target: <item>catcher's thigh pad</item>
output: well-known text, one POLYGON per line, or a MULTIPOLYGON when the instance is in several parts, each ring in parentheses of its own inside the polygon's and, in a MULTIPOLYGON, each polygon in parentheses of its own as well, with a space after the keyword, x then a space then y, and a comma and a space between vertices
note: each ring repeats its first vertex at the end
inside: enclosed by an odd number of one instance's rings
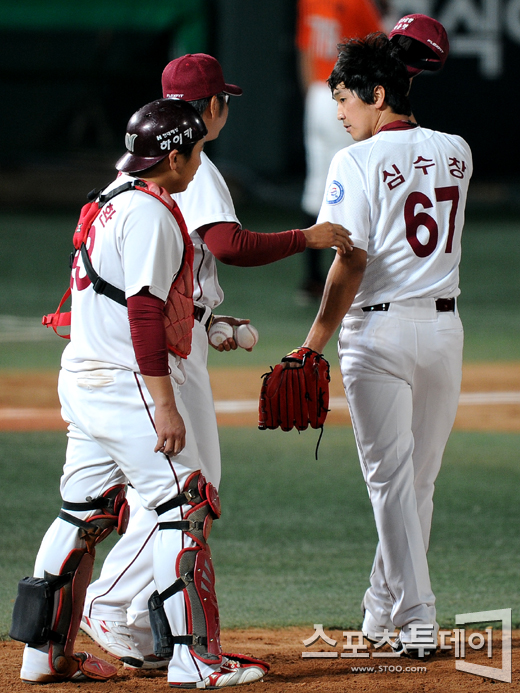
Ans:
POLYGON ((199 471, 190 476, 186 482, 183 493, 157 509, 159 516, 172 508, 184 504, 191 506, 184 516, 184 520, 159 523, 159 530, 179 530, 184 532, 196 542, 196 546, 184 549, 178 555, 176 563, 177 580, 160 594, 155 590, 149 601, 150 620, 154 639, 154 651, 157 656, 172 657, 174 645, 188 645, 194 656, 208 664, 217 664, 221 662, 220 629, 218 605, 215 590, 215 579, 210 550, 207 542, 213 520, 220 516, 220 502, 215 488, 205 479, 199 471), (182 590, 184 595, 187 618, 187 634, 174 636, 169 625, 164 606, 165 600, 182 590))

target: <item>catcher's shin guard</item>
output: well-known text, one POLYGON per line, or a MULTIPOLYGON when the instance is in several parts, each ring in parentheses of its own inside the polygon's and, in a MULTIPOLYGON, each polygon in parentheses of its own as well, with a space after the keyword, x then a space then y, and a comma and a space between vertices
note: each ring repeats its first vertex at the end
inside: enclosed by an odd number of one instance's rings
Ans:
MULTIPOLYGON (((86 592, 91 579, 95 554, 95 545, 99 543, 117 526, 119 534, 125 532, 129 511, 123 486, 114 486, 101 497, 84 503, 63 502, 63 508, 75 511, 99 510, 85 522, 62 510, 58 517, 78 527, 79 537, 85 541, 85 548, 72 549, 62 565, 58 576, 45 572, 44 578, 28 577, 21 580, 18 587, 18 595, 14 606, 10 637, 36 647, 49 643, 49 665, 54 675, 68 679, 83 667, 84 661, 73 653, 74 644, 80 625, 86 592)), ((101 671, 100 678, 107 678, 101 671)))
POLYGON ((176 565, 177 580, 160 594, 155 590, 149 601, 150 620, 154 639, 154 651, 157 656, 172 658, 174 645, 187 645, 195 657, 207 664, 219 664, 222 660, 220 637, 219 613, 215 590, 215 579, 210 550, 207 543, 213 520, 221 516, 220 503, 216 489, 204 477, 200 472, 196 472, 187 479, 183 493, 157 508, 159 516, 171 509, 186 504, 191 506, 184 516, 184 520, 169 522, 159 522, 159 530, 179 530, 184 532, 196 542, 196 547, 182 549, 177 558, 176 565), (164 608, 164 601, 182 590, 185 596, 188 634, 173 636, 164 608))

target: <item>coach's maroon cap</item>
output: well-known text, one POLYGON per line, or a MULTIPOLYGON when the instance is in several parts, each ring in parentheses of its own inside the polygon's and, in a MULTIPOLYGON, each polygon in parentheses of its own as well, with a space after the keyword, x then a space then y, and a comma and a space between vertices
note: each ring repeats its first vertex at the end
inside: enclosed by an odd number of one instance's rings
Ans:
POLYGON ((399 45, 401 52, 401 59, 406 65, 410 76, 415 76, 424 70, 431 71, 437 71, 443 66, 449 54, 449 43, 446 31, 440 22, 424 14, 411 14, 401 18, 389 34, 389 38, 399 45))
POLYGON ((235 96, 241 96, 244 90, 235 85, 225 83, 221 66, 215 58, 206 54, 198 53, 185 55, 170 62, 163 71, 162 80, 163 97, 193 101, 210 97, 222 92, 235 96))

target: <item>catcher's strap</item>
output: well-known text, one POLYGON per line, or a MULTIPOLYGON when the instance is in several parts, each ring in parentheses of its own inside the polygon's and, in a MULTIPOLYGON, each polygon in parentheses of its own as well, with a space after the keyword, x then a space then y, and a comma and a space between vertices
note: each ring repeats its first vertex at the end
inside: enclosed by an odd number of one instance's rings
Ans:
POLYGON ((280 428, 285 431, 295 428, 300 431, 307 429, 309 425, 313 428, 322 428, 328 412, 329 397, 330 365, 322 355, 306 347, 299 347, 286 355, 278 365, 262 376, 263 382, 261 389, 259 407, 259 430, 280 428))

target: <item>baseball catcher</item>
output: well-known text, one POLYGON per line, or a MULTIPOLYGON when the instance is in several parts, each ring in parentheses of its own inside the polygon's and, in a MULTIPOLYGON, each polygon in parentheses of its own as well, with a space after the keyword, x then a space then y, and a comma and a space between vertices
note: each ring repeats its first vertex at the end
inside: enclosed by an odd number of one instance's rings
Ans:
POLYGON ((285 356, 280 363, 263 376, 259 406, 259 430, 280 428, 284 431, 288 431, 295 427, 300 431, 307 429, 309 425, 313 428, 323 428, 328 411, 329 397, 330 366, 327 360, 317 352, 305 347, 299 347, 285 356))

